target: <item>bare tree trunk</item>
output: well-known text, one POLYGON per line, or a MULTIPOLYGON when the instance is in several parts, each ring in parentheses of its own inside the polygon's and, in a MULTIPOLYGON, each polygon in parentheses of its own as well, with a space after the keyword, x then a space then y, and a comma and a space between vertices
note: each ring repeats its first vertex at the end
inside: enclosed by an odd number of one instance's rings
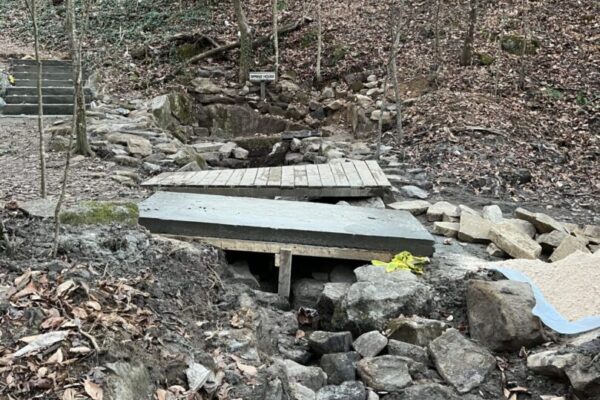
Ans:
POLYGON ((246 19, 241 2, 241 0, 233 0, 240 37, 240 50, 239 73, 239 83, 243 85, 247 80, 249 75, 252 58, 252 38, 251 31, 246 19))
POLYGON ((527 0, 523 0, 523 12, 522 21, 523 41, 521 57, 521 63, 519 73, 519 87, 521 90, 525 90, 526 67, 527 57, 527 50, 529 39, 529 34, 527 17, 527 8, 528 4, 527 0))
POLYGON ((474 35, 477 17, 477 10, 478 4, 477 0, 470 0, 469 24, 467 33, 463 47, 460 63, 462 66, 466 66, 471 65, 472 61, 473 53, 473 49, 474 35))
POLYGON ((73 66, 73 73, 74 95, 73 101, 75 109, 79 110, 74 116, 75 121, 74 128, 74 132, 76 136, 76 145, 75 152, 85 156, 90 156, 94 155, 89 144, 87 133, 84 92, 83 88, 81 50, 81 38, 77 34, 77 27, 75 11, 75 4, 74 0, 66 0, 66 24, 73 66))
MULTIPOLYGON (((389 68, 388 70, 391 75, 391 78, 394 90, 397 116, 396 117, 396 126, 399 141, 403 140, 402 118, 402 103, 398 80, 397 61, 397 57, 399 49, 401 34, 402 20, 401 16, 404 9, 404 1, 401 1, 400 8, 396 10, 392 15, 391 27, 392 39, 392 46, 390 51, 389 68)), ((386 96, 387 92, 383 94, 386 96)))
POLYGON ((279 50, 278 27, 278 0, 273 0, 273 42, 275 54, 275 68, 276 76, 280 75, 279 74, 279 50))
POLYGON ((439 22, 440 16, 440 4, 441 0, 436 0, 435 3, 434 29, 434 62, 432 70, 433 70, 433 81, 437 89, 439 85, 438 80, 441 61, 440 46, 439 22))
POLYGON ((39 34, 37 18, 37 0, 31 0, 30 3, 26 0, 26 5, 30 12, 32 20, 34 39, 35 58, 38 66, 37 83, 38 105, 38 120, 39 142, 40 172, 41 197, 45 199, 47 195, 46 180, 46 169, 45 154, 44 135, 43 102, 42 82, 43 80, 43 67, 39 52, 39 34))
POLYGON ((318 7, 317 12, 318 26, 317 51, 316 74, 316 80, 319 84, 322 79, 321 71, 322 53, 322 0, 318 0, 317 7, 318 7))

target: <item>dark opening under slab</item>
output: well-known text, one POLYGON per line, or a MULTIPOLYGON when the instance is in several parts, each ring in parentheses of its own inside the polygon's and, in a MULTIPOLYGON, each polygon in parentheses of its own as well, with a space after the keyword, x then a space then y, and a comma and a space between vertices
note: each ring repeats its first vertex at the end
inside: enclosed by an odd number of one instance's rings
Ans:
POLYGON ((414 216, 408 212, 316 203, 196 194, 165 192, 158 192, 140 204, 140 223, 152 232, 166 234, 273 242, 331 247, 336 247, 397 252, 407 250, 416 255, 429 256, 433 254, 433 238, 414 216))

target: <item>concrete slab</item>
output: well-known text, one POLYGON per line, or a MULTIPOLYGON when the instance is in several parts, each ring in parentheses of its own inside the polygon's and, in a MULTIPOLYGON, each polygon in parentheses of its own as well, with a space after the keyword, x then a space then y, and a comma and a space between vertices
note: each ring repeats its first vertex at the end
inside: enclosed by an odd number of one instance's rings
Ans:
POLYGON ((429 256, 433 254, 434 239, 420 223, 409 212, 332 205, 328 204, 260 199, 197 194, 166 192, 158 192, 139 205, 140 214, 139 223, 155 233, 178 235, 248 240, 295 244, 389 251, 394 253, 407 250, 416 255, 429 256))

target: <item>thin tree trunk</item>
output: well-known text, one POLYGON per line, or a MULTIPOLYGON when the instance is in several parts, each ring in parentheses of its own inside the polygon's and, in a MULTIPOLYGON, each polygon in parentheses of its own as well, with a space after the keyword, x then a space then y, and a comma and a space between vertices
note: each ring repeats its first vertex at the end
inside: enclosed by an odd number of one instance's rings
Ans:
POLYGON ((66 24, 70 47, 73 67, 73 74, 74 92, 73 103, 78 112, 74 114, 75 122, 74 126, 75 128, 74 132, 76 137, 76 141, 75 152, 85 156, 90 156, 94 154, 90 147, 87 135, 87 131, 84 94, 82 76, 81 43, 82 38, 78 38, 77 33, 77 29, 74 0, 66 0, 66 24))
POLYGON ((0 221, 0 241, 3 241, 5 245, 6 254, 11 258, 14 254, 14 249, 12 243, 5 226, 4 222, 1 218, 0 221))
POLYGON ((440 12, 440 4, 441 0, 436 0, 435 5, 434 28, 434 55, 433 76, 433 80, 437 89, 438 86, 438 80, 441 61, 440 46, 439 24, 440 12))
POLYGON ((477 17, 477 6, 478 8, 477 0, 470 0, 469 24, 467 33, 463 47, 460 63, 462 66, 466 66, 471 65, 472 61, 473 53, 473 49, 474 35, 477 17))
POLYGON ((38 66, 37 83, 38 105, 38 120, 39 142, 40 172, 41 197, 45 199, 47 195, 46 180, 46 167, 45 156, 44 133, 43 110, 43 94, 42 90, 43 72, 43 67, 39 52, 39 34, 37 18, 37 0, 32 0, 29 5, 26 0, 32 19, 34 39, 35 58, 38 66))
POLYGON ((528 3, 527 0, 523 0, 523 10, 522 23, 523 39, 523 43, 521 57, 521 62, 519 74, 519 88, 523 91, 525 88, 526 68, 527 56, 527 50, 529 38, 529 33, 527 19, 527 7, 528 3))
POLYGON ((273 0, 273 42, 275 54, 275 68, 276 76, 280 75, 279 74, 279 50, 278 27, 278 0, 273 0))
POLYGON ((240 50, 239 73, 239 82, 242 86, 246 82, 249 76, 251 62, 252 60, 252 41, 251 32, 245 16, 241 2, 241 0, 233 0, 238 27, 240 35, 240 50))
POLYGON ((379 161, 381 154, 381 148, 383 132, 383 118, 386 106, 386 98, 388 87, 388 81, 389 69, 387 74, 384 80, 384 94, 382 98, 380 110, 380 114, 378 122, 378 130, 376 146, 376 151, 375 158, 379 161))
POLYGON ((316 79, 319 84, 322 79, 321 71, 322 53, 322 0, 318 0, 317 8, 318 30, 317 56, 316 69, 316 79))
MULTIPOLYGON (((401 1, 400 8, 393 14, 392 27, 392 46, 390 51, 389 72, 391 75, 395 96, 397 117, 396 120, 396 125, 398 137, 400 141, 403 139, 402 118, 402 103, 398 80, 397 61, 401 36, 401 28, 403 24, 401 16, 404 9, 404 1, 401 1)), ((383 96, 387 95, 386 91, 383 96)))

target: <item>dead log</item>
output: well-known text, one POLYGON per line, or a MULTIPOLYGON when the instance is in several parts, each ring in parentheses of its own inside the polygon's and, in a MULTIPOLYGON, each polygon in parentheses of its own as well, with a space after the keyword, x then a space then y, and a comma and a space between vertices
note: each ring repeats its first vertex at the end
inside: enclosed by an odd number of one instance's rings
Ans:
MULTIPOLYGON (((215 48, 197 55, 189 59, 184 65, 192 64, 209 57, 240 47, 240 42, 239 40, 233 43, 215 48)), ((312 18, 305 17, 292 24, 284 26, 277 31, 279 36, 295 31, 312 22, 312 18)), ((252 43, 253 47, 262 45, 269 42, 272 38, 272 35, 257 37, 252 43)))

